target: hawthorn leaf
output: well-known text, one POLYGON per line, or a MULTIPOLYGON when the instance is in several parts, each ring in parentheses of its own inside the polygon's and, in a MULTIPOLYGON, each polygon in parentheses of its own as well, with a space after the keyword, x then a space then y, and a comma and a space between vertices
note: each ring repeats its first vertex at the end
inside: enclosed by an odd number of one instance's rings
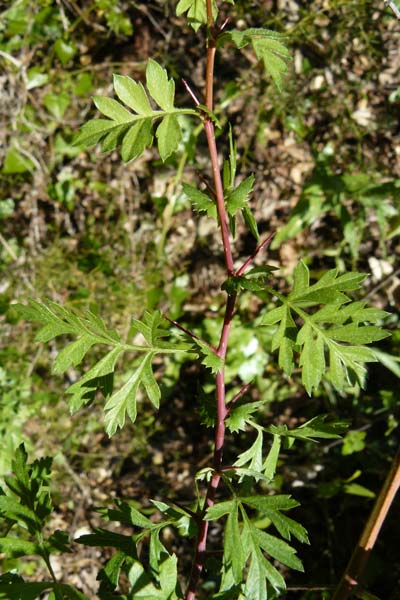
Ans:
POLYGON ((176 555, 171 555, 165 560, 161 563, 160 568, 159 580, 161 589, 163 593, 163 597, 167 600, 170 598, 174 591, 177 583, 177 559, 176 555))
POLYGON ((258 242, 260 238, 260 234, 259 234, 257 222, 251 210, 248 206, 244 206, 241 210, 243 218, 244 221, 253 236, 256 240, 258 242))
MULTIPOLYGON (((187 12, 187 19, 190 26, 197 32, 201 25, 207 23, 207 17, 206 0, 179 0, 179 1, 176 7, 176 11, 177 17, 187 12)), ((215 0, 212 0, 212 15, 214 21, 218 14, 218 8, 215 0)), ((229 1, 232 3, 232 0, 229 1)))
POLYGON ((216 520, 227 514, 230 514, 232 510, 235 510, 235 500, 228 500, 230 501, 225 501, 215 504, 207 509, 205 516, 205 520, 216 520))
POLYGON ((106 134, 111 129, 115 127, 108 119, 92 119, 85 123, 81 128, 78 134, 74 140, 74 145, 79 146, 88 147, 97 144, 106 134))
POLYGON ((277 426, 273 425, 269 426, 266 431, 275 435, 283 436, 313 441, 319 438, 328 439, 339 439, 348 427, 349 422, 342 420, 328 419, 328 415, 318 415, 297 428, 293 429, 288 429, 286 425, 277 426))
POLYGON ((247 422, 250 416, 255 412, 263 405, 263 401, 251 402, 247 402, 241 403, 240 401, 229 405, 229 412, 228 416, 225 421, 227 426, 232 433, 235 433, 241 431, 245 431, 247 422))
POLYGON ((329 338, 333 340, 358 344, 367 344, 384 339, 390 335, 389 333, 375 326, 359 326, 359 323, 354 323, 353 323, 336 328, 331 328, 329 331, 329 338))
POLYGON ((310 544, 307 531, 303 526, 280 511, 266 510, 264 512, 265 516, 269 518, 281 536, 290 542, 292 534, 299 542, 303 543, 310 544))
POLYGON ((141 82, 136 82, 127 76, 114 74, 114 88, 118 100, 100 96, 94 96, 94 102, 99 111, 109 119, 94 119, 83 125, 74 142, 77 145, 89 146, 101 142, 103 152, 109 152, 121 146, 121 155, 124 162, 128 162, 142 155, 147 147, 151 146, 153 142, 153 129, 155 121, 162 120, 156 132, 160 154, 163 161, 167 159, 177 148, 181 139, 182 135, 177 115, 184 114, 201 117, 195 109, 180 109, 174 106, 175 94, 175 84, 173 79, 168 79, 167 71, 151 58, 147 63, 146 72, 147 93, 141 82), (161 110, 153 109, 150 98, 156 103, 161 110))
POLYGON ((322 336, 317 332, 316 337, 307 322, 300 331, 297 338, 297 343, 303 346, 300 356, 299 364, 302 369, 302 381, 309 395, 311 396, 313 389, 317 388, 325 371, 325 363, 324 340, 322 336), (299 342, 301 338, 303 341, 299 342))
POLYGON ((193 205, 194 209, 199 212, 206 212, 210 218, 217 219, 217 212, 216 205, 215 201, 206 194, 205 193, 190 185, 183 182, 182 187, 183 193, 188 197, 190 201, 193 205))
POLYGON ((263 464, 262 470, 266 478, 270 480, 270 482, 274 478, 279 457, 280 450, 281 446, 281 437, 278 435, 274 435, 272 444, 269 452, 263 464))
POLYGON ((96 339, 89 335, 84 335, 65 347, 58 353, 52 369, 54 374, 62 374, 71 366, 76 366, 81 363, 86 354, 96 342, 96 339))
POLYGON ((57 585, 58 585, 58 589, 62 590, 68 599, 75 600, 88 600, 87 596, 73 588, 65 584, 56 584, 52 581, 36 582, 26 582, 21 578, 13 573, 6 573, 0 576, 0 600, 35 600, 40 598, 45 591, 52 589, 57 585), (75 591, 75 595, 73 597, 71 590, 75 591))
POLYGON ((156 135, 158 140, 158 147, 161 159, 164 161, 177 149, 182 137, 181 129, 176 115, 172 114, 164 117, 157 129, 156 135))
POLYGON ((362 273, 351 272, 340 275, 336 269, 329 270, 315 283, 310 285, 309 269, 302 260, 294 271, 293 290, 285 297, 266 287, 270 293, 276 295, 281 304, 262 317, 261 324, 265 326, 279 325, 271 337, 271 350, 279 350, 279 364, 287 375, 291 375, 298 354, 298 363, 301 368, 302 381, 309 396, 316 390, 325 374, 337 390, 342 391, 348 384, 364 386, 366 371, 365 363, 376 361, 377 357, 372 350, 362 345, 385 339, 390 334, 376 325, 367 324, 379 322, 386 316, 385 311, 367 308, 364 301, 351 301, 348 292, 359 289, 365 277, 362 273), (330 366, 326 365, 328 357, 330 366))
POLYGON ((240 498, 241 502, 263 513, 267 511, 289 510, 299 506, 299 503, 289 495, 285 494, 286 495, 252 496, 244 496, 240 498))
POLYGON ((131 119, 132 115, 129 111, 124 108, 121 104, 114 99, 100 96, 93 96, 93 102, 100 112, 117 123, 125 123, 131 119))
POLYGON ((243 524, 242 543, 245 548, 245 552, 250 556, 250 564, 246 579, 245 588, 246 598, 250 598, 256 600, 268 600, 267 588, 266 581, 268 580, 277 593, 281 594, 286 588, 285 583, 283 578, 277 570, 267 559, 264 555, 258 541, 255 531, 258 531, 250 521, 247 516, 243 508, 241 508, 243 519, 243 524))
POLYGON ((175 84, 172 78, 169 80, 166 70, 153 59, 149 59, 146 70, 146 82, 147 88, 151 96, 162 109, 167 112, 174 110, 174 106, 175 84))
POLYGON ((232 570, 233 579, 236 584, 241 583, 243 578, 243 568, 245 567, 246 559, 243 553, 240 535, 238 508, 238 503, 234 500, 232 508, 228 516, 225 527, 224 534, 223 568, 225 572, 232 570))
POLYGON ((263 431, 261 427, 257 427, 257 435, 256 439, 249 449, 240 454, 234 464, 234 466, 242 467, 246 465, 247 468, 255 472, 262 472, 262 458, 263 436, 263 431))
POLYGON ((222 370, 224 364, 224 360, 216 354, 216 352, 205 342, 199 339, 194 338, 193 340, 196 345, 200 350, 200 354, 202 358, 201 363, 202 364, 211 370, 212 373, 216 373, 222 370))
POLYGON ((110 376, 112 377, 118 357, 123 353, 123 348, 118 346, 109 352, 89 370, 85 374, 82 378, 70 386, 67 390, 67 394, 69 394, 68 402, 71 412, 73 413, 92 400, 97 389, 101 389, 105 396, 110 389, 110 376))
POLYGON ((124 162, 128 162, 135 159, 143 154, 146 148, 151 146, 153 141, 152 126, 151 120, 144 120, 133 124, 125 134, 122 141, 121 150, 121 156, 124 162))
POLYGON ((254 175, 251 175, 245 179, 234 189, 229 193, 226 199, 226 203, 227 211, 231 216, 235 216, 237 210, 242 209, 247 205, 249 200, 249 196, 253 190, 254 182, 254 175))
POLYGON ((15 558, 24 556, 37 555, 42 555, 42 550, 39 545, 33 542, 25 540, 19 538, 9 537, 0 537, 0 552, 4 553, 11 558, 15 558))
POLYGON ((158 395, 154 388, 155 379, 151 372, 151 376, 154 380, 149 387, 148 377, 151 370, 151 362, 154 354, 150 352, 145 354, 136 366, 135 370, 124 385, 108 399, 104 407, 105 413, 105 424, 107 433, 111 438, 118 429, 124 426, 126 416, 127 414, 133 423, 136 419, 137 413, 137 396, 139 388, 143 383, 147 393, 150 389, 154 401, 158 395))
POLYGON ((140 115, 150 115, 152 112, 152 108, 145 90, 143 86, 140 82, 136 82, 128 76, 125 76, 114 74, 113 77, 115 91, 119 99, 127 106, 140 115))
POLYGON ((283 564, 295 570, 303 572, 304 570, 303 566, 300 560, 296 555, 296 550, 282 540, 257 528, 253 524, 252 529, 252 535, 260 548, 261 548, 271 556, 283 564))
POLYGON ((251 43, 258 59, 263 61, 265 70, 272 78, 279 92, 283 91, 284 76, 288 73, 288 64, 291 59, 291 55, 286 45, 288 38, 283 34, 266 29, 258 28, 250 28, 242 31, 236 30, 227 32, 220 37, 220 44, 227 39, 233 41, 237 48, 241 49, 251 43))

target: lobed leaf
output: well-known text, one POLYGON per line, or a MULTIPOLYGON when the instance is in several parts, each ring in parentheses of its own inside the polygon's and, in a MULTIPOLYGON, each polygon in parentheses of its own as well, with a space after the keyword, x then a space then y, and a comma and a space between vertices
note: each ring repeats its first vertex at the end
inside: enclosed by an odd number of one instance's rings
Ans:
POLYGON ((190 185, 183 182, 182 187, 183 193, 187 196, 196 211, 201 212, 206 212, 210 218, 217 219, 217 212, 216 205, 215 201, 206 194, 205 193, 190 185))
POLYGON ((253 189, 255 179, 254 175, 251 175, 245 179, 234 189, 229 193, 226 199, 226 205, 228 214, 234 216, 238 210, 246 207, 248 203, 250 195, 253 189))
POLYGON ((111 437, 118 429, 124 426, 126 416, 127 414, 133 423, 136 420, 137 412, 137 397, 140 386, 142 385, 152 403, 158 408, 160 395, 160 391, 151 370, 151 363, 154 353, 150 352, 144 355, 136 366, 135 370, 124 385, 108 399, 104 407, 106 432, 111 437))
POLYGON ((329 378, 334 387, 340 391, 347 385, 364 385, 366 370, 364 363, 377 360, 373 350, 362 346, 386 338, 389 333, 374 325, 364 324, 378 321, 386 316, 385 311, 366 308, 365 302, 351 302, 347 292, 359 289, 365 277, 362 273, 351 272, 340 275, 336 269, 329 270, 315 283, 311 285, 308 267, 302 260, 294 271, 293 289, 286 298, 279 294, 275 294, 282 304, 263 316, 261 323, 265 326, 279 324, 271 340, 271 350, 279 350, 279 364, 287 375, 291 375, 295 362, 295 353, 299 354, 298 362, 302 372, 302 381, 309 396, 318 387, 327 370, 327 357, 329 357, 329 378), (311 307, 315 312, 308 312, 311 307), (298 319, 303 320, 300 326, 298 319))
POLYGON ((258 59, 263 61, 265 70, 272 78, 279 92, 283 92, 283 85, 284 77, 288 71, 288 64, 291 59, 291 56, 286 44, 288 38, 283 34, 266 29, 258 28, 251 28, 242 31, 236 30, 228 32, 221 36, 220 43, 228 39, 233 41, 237 48, 241 49, 251 43, 258 59))
MULTIPOLYGON (((207 19, 206 0, 179 0, 176 9, 177 17, 187 12, 187 18, 188 22, 195 31, 197 31, 201 25, 207 23, 207 19)), ((212 0, 212 15, 214 21, 218 14, 218 8, 215 0, 212 0)), ((232 0, 228 0, 232 3, 232 0)))
POLYGON ((128 162, 142 155, 146 149, 152 145, 154 121, 161 120, 156 132, 160 156, 164 162, 177 149, 182 137, 182 134, 177 115, 186 114, 199 116, 196 110, 190 109, 179 109, 174 106, 175 96, 175 84, 173 79, 169 79, 166 70, 154 60, 150 59, 147 64, 146 73, 146 85, 150 96, 161 110, 154 110, 151 105, 149 96, 141 83, 137 82, 126 76, 115 75, 113 80, 115 92, 119 100, 100 96, 95 96, 93 100, 98 110, 109 119, 94 119, 83 125, 74 142, 77 145, 90 146, 101 142, 103 152, 109 152, 121 146, 121 156, 124 162, 128 162))

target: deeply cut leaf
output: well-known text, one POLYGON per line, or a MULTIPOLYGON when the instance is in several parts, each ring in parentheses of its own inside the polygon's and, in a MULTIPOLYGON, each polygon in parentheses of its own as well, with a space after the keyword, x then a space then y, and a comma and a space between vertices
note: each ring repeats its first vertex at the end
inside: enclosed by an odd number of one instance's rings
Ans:
POLYGON ((302 381, 309 395, 317 388, 329 367, 328 376, 334 387, 340 391, 347 385, 358 384, 363 387, 366 373, 365 363, 378 360, 373 350, 362 346, 385 338, 390 334, 375 325, 365 324, 377 322, 388 314, 383 311, 365 308, 365 302, 352 302, 347 292, 359 289, 365 277, 362 273, 351 272, 340 275, 336 269, 329 270, 315 283, 311 285, 308 267, 302 260, 295 269, 293 289, 287 297, 277 294, 281 305, 275 308, 263 317, 262 324, 266 326, 278 325, 271 341, 271 350, 279 350, 279 364, 289 376, 293 372, 295 361, 295 354, 299 353, 298 362, 302 372, 302 381))
POLYGON ((291 59, 291 55, 285 44, 288 38, 283 34, 266 29, 258 28, 250 28, 242 31, 238 30, 233 30, 224 34, 220 39, 220 43, 228 39, 234 42, 239 49, 251 44, 255 52, 258 59, 262 60, 266 72, 270 75, 279 91, 283 91, 284 76, 288 73, 288 64, 291 59))
POLYGON ((154 60, 150 59, 147 64, 146 77, 147 88, 150 96, 161 110, 154 110, 151 105, 150 100, 142 84, 134 81, 129 76, 114 75, 114 88, 117 96, 122 103, 117 100, 100 96, 94 96, 94 102, 99 111, 109 119, 92 119, 82 126, 81 130, 74 141, 75 145, 90 146, 102 141, 102 148, 105 153, 121 146, 121 156, 124 162, 128 162, 142 155, 146 148, 152 146, 154 121, 161 120, 156 133, 160 155, 164 162, 177 149, 182 137, 178 116, 183 114, 198 115, 197 111, 190 109, 179 109, 174 106, 175 94, 175 85, 173 80, 168 78, 166 70, 154 60))

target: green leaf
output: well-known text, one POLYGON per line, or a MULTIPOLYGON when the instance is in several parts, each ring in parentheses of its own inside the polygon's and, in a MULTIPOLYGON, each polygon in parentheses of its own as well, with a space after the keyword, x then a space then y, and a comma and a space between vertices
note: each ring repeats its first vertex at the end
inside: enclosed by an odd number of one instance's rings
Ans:
POLYGON ((111 98, 104 97, 100 96, 94 96, 93 101, 98 110, 107 117, 111 119, 117 123, 125 123, 131 119, 132 115, 129 111, 122 106, 119 102, 111 98))
POLYGON ((257 427, 257 436, 255 441, 250 448, 239 455, 237 460, 235 461, 234 466, 240 467, 245 466, 255 472, 262 472, 262 457, 263 437, 263 433, 262 428, 257 427))
POLYGON ((271 273, 275 268, 268 265, 264 266, 256 267, 249 271, 244 275, 236 275, 228 277, 221 286, 221 289, 225 291, 229 294, 233 294, 245 290, 255 292, 264 291, 267 285, 267 280, 271 273))
POLYGON ((371 498, 375 498, 375 493, 367 488, 361 485, 354 482, 343 485, 345 493, 362 497, 371 498))
POLYGON ((47 73, 43 72, 41 67, 37 66, 36 67, 32 67, 28 69, 27 74, 27 91, 45 85, 49 80, 49 76, 47 73))
POLYGON ((124 162, 128 162, 137 158, 143 154, 146 148, 151 146, 153 141, 152 126, 152 122, 149 120, 146 120, 133 124, 125 134, 122 141, 121 152, 121 156, 124 162))
POLYGON ((107 588, 115 589, 118 585, 121 572, 122 568, 125 563, 127 558, 123 551, 117 551, 106 564, 99 572, 96 578, 108 587, 107 588))
POLYGON ((33 510, 22 504, 16 499, 8 496, 0 496, 0 513, 2 516, 15 521, 21 526, 27 529, 32 535, 40 529, 40 522, 33 510))
POLYGON ((158 146, 162 160, 166 160, 177 148, 182 136, 178 115, 183 114, 199 116, 195 109, 179 109, 174 106, 175 92, 175 85, 173 80, 168 78, 166 71, 155 61, 150 59, 147 64, 146 73, 147 90, 152 98, 162 110, 153 110, 149 98, 142 84, 134 81, 130 77, 119 75, 114 75, 114 87, 117 97, 123 102, 124 106, 117 100, 99 96, 94 97, 95 106, 109 119, 94 119, 83 125, 74 141, 75 145, 89 146, 101 142, 103 151, 108 152, 120 146, 122 159, 128 162, 142 155, 147 147, 151 146, 153 142, 153 127, 155 121, 161 119, 161 123, 157 130, 158 146))
POLYGON ((175 589, 177 582, 177 559, 176 555, 171 555, 165 560, 161 563, 160 568, 159 581, 161 589, 164 595, 164 598, 168 599, 173 593, 175 589))
POLYGON ((257 222, 253 214, 248 206, 244 206, 242 209, 242 215, 245 223, 249 229, 256 241, 259 241, 260 237, 259 233, 258 228, 257 222))
POLYGON ((285 589, 285 583, 283 578, 275 568, 266 558, 263 554, 258 542, 256 531, 258 531, 249 520, 244 510, 242 508, 243 523, 242 543, 245 549, 246 556, 250 555, 250 566, 247 575, 245 586, 245 597, 254 600, 268 600, 267 587, 266 583, 267 579, 280 596, 285 589))
POLYGON ((343 440, 342 455, 350 455, 357 452, 364 450, 366 443, 365 445, 366 431, 349 431, 343 440))
POLYGON ((226 33, 220 37, 220 43, 227 39, 232 40, 239 49, 243 48, 249 44, 252 45, 258 59, 262 60, 266 71, 272 78, 280 93, 283 89, 283 80, 288 71, 288 64, 291 59, 291 55, 285 44, 288 39, 285 35, 267 29, 257 28, 250 28, 244 31, 234 30, 226 33))
POLYGON ((63 66, 67 65, 70 61, 75 55, 77 51, 76 46, 72 43, 59 38, 54 44, 54 50, 56 54, 63 66))
POLYGON ((298 428, 292 429, 288 429, 286 425, 280 426, 273 425, 266 428, 266 431, 281 436, 312 441, 316 439, 338 439, 347 430, 349 423, 346 421, 332 419, 328 420, 328 415, 319 415, 306 422, 298 428))
POLYGON ((138 83, 129 77, 115 74, 113 76, 114 87, 116 94, 121 101, 139 115, 151 115, 152 111, 152 108, 144 88, 140 82, 138 83))
POLYGON ((123 551, 126 555, 136 557, 136 546, 131 535, 124 535, 100 528, 95 528, 93 533, 83 535, 74 540, 76 543, 92 547, 111 547, 123 551))
POLYGON ((253 402, 241 402, 239 401, 229 405, 229 412, 228 416, 225 421, 226 425, 233 434, 239 431, 245 431, 247 422, 250 416, 255 412, 263 405, 263 401, 253 402))
POLYGON ((53 366, 53 373, 58 374, 64 373, 70 366, 76 366, 81 363, 85 355, 96 342, 95 338, 89 335, 84 335, 74 342, 64 347, 58 354, 53 366))
POLYGON ((292 534, 299 542, 308 544, 310 543, 306 529, 300 524, 281 512, 266 509, 263 514, 268 517, 282 537, 290 541, 292 534))
POLYGON ((114 371, 117 360, 123 351, 123 347, 116 347, 108 353, 97 363, 90 369, 85 374, 82 378, 73 384, 67 389, 67 393, 71 396, 68 400, 71 412, 74 413, 84 405, 90 402, 93 398, 97 389, 101 390, 106 397, 112 390, 112 375, 114 371))
POLYGON ((81 127, 79 134, 75 137, 74 141, 74 145, 78 146, 79 145, 86 147, 93 145, 99 142, 114 126, 109 120, 105 119, 94 119, 90 120, 81 127))
POLYGON ((0 537, 0 552, 4 553, 11 558, 15 558, 23 556, 38 555, 42 555, 42 550, 38 544, 25 540, 19 538, 7 537, 0 537))
POLYGON ((309 271, 306 265, 303 261, 300 261, 296 267, 294 271, 293 291, 294 295, 302 295, 309 288, 310 282, 310 276, 309 271))
MULTIPOLYGON (((351 272, 340 275, 336 269, 329 270, 315 283, 311 285, 308 267, 301 261, 295 269, 293 289, 285 299, 280 293, 276 294, 282 304, 263 316, 261 323, 267 327, 279 323, 271 341, 271 350, 279 350, 279 364, 289 376, 294 368, 295 352, 300 352, 298 361, 302 371, 302 382, 310 396, 326 374, 335 388, 341 391, 348 385, 364 385, 366 370, 364 363, 378 360, 373 350, 364 347, 360 344, 368 344, 385 338, 390 334, 374 325, 366 325, 380 320, 386 316, 386 312, 367 308, 365 302, 351 302, 347 292, 359 289, 365 277, 362 273, 351 272), (326 364, 326 354, 329 354, 329 373, 326 364), (300 326, 299 319, 304 322, 300 326)), ((269 288, 269 293, 275 293, 269 288)))
POLYGON ((148 62, 146 70, 146 81, 147 87, 152 97, 155 101, 165 112, 174 111, 174 106, 175 84, 172 78, 169 80, 165 69, 160 66, 157 62, 151 59, 148 62))
POLYGON ((302 369, 302 381, 309 395, 311 396, 313 389, 317 388, 325 371, 325 364, 324 341, 323 337, 317 331, 316 336, 310 325, 307 322, 299 332, 297 339, 297 344, 304 345, 300 357, 299 364, 302 369))
POLYGON ((223 570, 227 572, 232 569, 233 579, 235 583, 241 583, 243 578, 242 575, 244 566, 245 568, 246 559, 243 553, 240 536, 238 508, 238 503, 234 499, 232 508, 228 515, 225 527, 224 534, 223 570))
POLYGON ((182 137, 181 129, 176 115, 172 114, 173 115, 167 115, 161 122, 157 129, 156 135, 158 140, 158 147, 161 159, 164 161, 177 149, 182 137))
POLYGON ((49 112, 54 116, 56 120, 60 121, 62 120, 67 109, 70 105, 71 101, 70 97, 67 93, 63 92, 59 94, 49 93, 45 94, 43 98, 43 103, 49 112))
MULTIPOLYGON (((54 588, 54 582, 26 582, 20 577, 12 573, 6 573, 0 576, 0 600, 34 600, 41 597, 44 591, 54 588)), ((82 594, 82 600, 84 597, 82 594)))
POLYGON ((261 548, 271 556, 283 564, 293 569, 304 572, 304 570, 301 562, 297 556, 295 556, 296 550, 285 542, 265 532, 260 530, 253 526, 252 531, 252 535, 257 544, 261 548))
POLYGON ((264 462, 263 467, 263 472, 266 477, 270 480, 274 478, 279 457, 280 450, 281 444, 281 437, 278 435, 273 435, 273 442, 271 446, 270 450, 264 462))
POLYGON ((330 339, 357 344, 368 344, 386 338, 391 334, 375 326, 359 326, 358 323, 352 323, 347 325, 329 330, 329 335, 330 339))
POLYGON ((245 496, 240 498, 241 502, 261 512, 269 511, 274 510, 274 511, 281 510, 289 510, 298 506, 300 504, 289 495, 271 495, 269 496, 245 496))
POLYGON ((143 384, 146 392, 150 392, 150 398, 153 402, 159 395, 159 390, 151 370, 151 363, 154 353, 150 353, 144 355, 136 366, 134 371, 122 388, 112 395, 106 403, 104 408, 105 412, 105 422, 107 434, 112 437, 118 429, 123 427, 125 422, 126 413, 133 423, 136 420, 137 410, 137 396, 140 385, 143 384), (157 390, 153 387, 157 386, 157 390))
POLYGON ((205 516, 205 520, 216 520, 220 518, 225 515, 229 514, 233 511, 235 511, 236 502, 234 499, 229 501, 225 501, 215 504, 207 509, 205 516))
POLYGON ((233 190, 229 193, 226 199, 226 205, 228 214, 235 216, 237 210, 245 208, 247 205, 249 200, 249 196, 253 190, 254 182, 254 175, 250 175, 249 177, 245 179, 233 190))
POLYGON ((224 364, 224 360, 216 354, 216 352, 206 343, 199 339, 194 338, 193 340, 196 346, 200 349, 200 353, 202 358, 201 363, 208 368, 210 368, 212 373, 216 373, 222 370, 224 364))
POLYGON ((20 173, 31 172, 35 169, 32 161, 14 147, 10 147, 7 151, 5 155, 2 170, 3 174, 15 174, 20 173))
MULTIPOLYGON (((206 24, 207 22, 206 0, 179 0, 179 1, 176 7, 176 12, 177 16, 187 13, 188 22, 196 32, 202 24, 206 24)), ((218 9, 215 0, 212 0, 212 15, 214 21, 218 14, 218 9)))
POLYGON ((210 218, 217 219, 217 212, 215 200, 211 198, 205 193, 190 185, 183 182, 182 187, 183 193, 188 197, 190 201, 193 205, 194 209, 199 212, 206 212, 210 218))

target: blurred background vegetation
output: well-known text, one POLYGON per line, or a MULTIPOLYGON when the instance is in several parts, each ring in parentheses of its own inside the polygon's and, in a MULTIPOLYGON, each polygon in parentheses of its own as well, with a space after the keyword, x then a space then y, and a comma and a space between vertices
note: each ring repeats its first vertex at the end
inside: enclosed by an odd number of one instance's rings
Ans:
MULTIPOLYGON (((32 327, 18 321, 12 305, 29 297, 48 298, 79 308, 90 308, 123 332, 128 330, 131 316, 157 306, 212 341, 218 330, 218 316, 222 304, 223 258, 214 226, 205 216, 193 215, 180 187, 182 180, 191 181, 209 169, 203 133, 184 120, 184 141, 179 152, 162 165, 154 149, 132 164, 122 165, 117 155, 102 156, 98 147, 86 152, 71 143, 78 128, 94 112, 90 96, 110 94, 113 71, 141 80, 148 57, 156 58, 176 78, 178 103, 190 102, 179 78, 185 77, 201 96, 204 83, 204 32, 194 33, 176 13, 173 0, 141 2, 113 0, 9 0, 0 4, 0 475, 8 471, 15 447, 23 440, 38 455, 55 454, 58 466, 55 493, 59 495, 59 521, 73 533, 88 524, 91 505, 119 495, 137 499, 175 497, 192 498, 193 473, 207 464, 211 447, 211 431, 198 426, 196 382, 208 387, 207 375, 194 364, 166 363, 159 372, 166 399, 157 416, 144 406, 141 419, 111 441, 104 435, 98 406, 92 406, 70 418, 62 390, 78 376, 71 368, 65 381, 51 375, 51 362, 57 350, 37 346, 32 327)), ((350 419, 350 430, 341 443, 295 446, 284 453, 274 487, 292 494, 303 504, 296 517, 309 529, 311 548, 300 550, 307 574, 291 576, 288 585, 335 584, 345 565, 396 451, 399 419, 399 382, 400 222, 400 24, 381 0, 237 0, 235 6, 222 6, 236 27, 265 27, 288 33, 294 61, 284 94, 280 96, 252 55, 223 49, 217 61, 216 112, 226 133, 229 120, 238 144, 240 174, 256 173, 253 207, 262 233, 277 232, 267 262, 278 267, 275 285, 288 289, 295 264, 302 257, 316 276, 331 267, 354 269, 370 274, 363 289, 368 302, 391 313, 385 325, 394 333, 377 348, 384 365, 372 364, 365 392, 353 386, 341 395, 326 384, 314 398, 308 398, 296 377, 284 378, 270 349, 271 332, 248 328, 263 300, 244 294, 239 307, 245 324, 234 329, 228 367, 228 380, 254 381, 253 398, 263 400, 262 421, 294 425, 325 411, 350 419)), ((394 507, 369 564, 368 583, 372 592, 384 600, 399 599, 400 563, 397 544, 400 528, 394 507)), ((77 576, 87 595, 93 593, 96 556, 77 555, 68 567, 71 577, 77 576)), ((253 241, 239 227, 235 258, 246 257, 253 249, 253 241)), ((292 591, 287 598, 322 598, 323 592, 292 591)))

